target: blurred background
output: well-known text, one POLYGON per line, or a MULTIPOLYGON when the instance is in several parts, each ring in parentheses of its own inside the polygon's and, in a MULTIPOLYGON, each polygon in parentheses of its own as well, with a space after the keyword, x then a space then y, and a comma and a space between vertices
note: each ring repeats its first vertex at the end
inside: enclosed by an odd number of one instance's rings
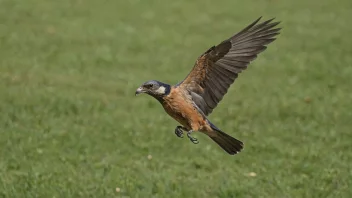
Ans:
POLYGON ((180 0, 176 1, 138 0, 62 0, 58 1, 38 0, 0 0, 0 197, 8 198, 21 197, 191 197, 352 197, 352 132, 352 94, 351 90, 352 64, 352 28, 351 24, 352 4, 350 0, 331 1, 327 0, 268 0, 246 1, 180 0), (219 128, 244 142, 246 150, 235 156, 229 156, 208 138, 201 134, 196 134, 201 144, 195 145, 185 138, 181 140, 175 136, 174 130, 178 123, 166 115, 160 104, 150 96, 134 96, 135 89, 146 80, 154 79, 173 84, 182 80, 192 68, 197 57, 208 49, 242 29, 260 16, 265 20, 274 17, 281 22, 282 34, 240 76, 210 118, 219 128))

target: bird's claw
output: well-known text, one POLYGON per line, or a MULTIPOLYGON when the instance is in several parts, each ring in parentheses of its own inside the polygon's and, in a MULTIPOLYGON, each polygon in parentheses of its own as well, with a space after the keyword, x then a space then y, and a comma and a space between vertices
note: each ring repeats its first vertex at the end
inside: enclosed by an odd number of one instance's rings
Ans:
POLYGON ((200 142, 198 141, 197 138, 192 137, 191 134, 192 131, 189 131, 187 134, 187 136, 190 140, 192 143, 197 144, 200 142))
POLYGON ((181 126, 177 126, 175 130, 175 134, 178 136, 176 137, 183 138, 183 131, 181 126))
MULTIPOLYGON (((187 130, 181 126, 177 126, 175 129, 175 134, 178 136, 176 137, 183 138, 183 132, 184 134, 183 130, 187 130)), ((190 140, 192 143, 197 144, 200 142, 197 139, 197 138, 192 137, 191 134, 193 132, 192 130, 187 132, 187 136, 190 140)))

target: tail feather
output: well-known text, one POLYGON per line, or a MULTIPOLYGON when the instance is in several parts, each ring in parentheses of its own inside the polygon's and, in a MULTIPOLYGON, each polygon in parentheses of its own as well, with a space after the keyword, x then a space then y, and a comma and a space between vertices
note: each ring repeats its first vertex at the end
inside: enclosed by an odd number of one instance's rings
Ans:
POLYGON ((214 129, 214 134, 208 136, 214 141, 223 149, 228 153, 231 155, 234 155, 240 152, 243 148, 243 142, 232 137, 219 129, 213 125, 212 124, 213 131, 214 129))

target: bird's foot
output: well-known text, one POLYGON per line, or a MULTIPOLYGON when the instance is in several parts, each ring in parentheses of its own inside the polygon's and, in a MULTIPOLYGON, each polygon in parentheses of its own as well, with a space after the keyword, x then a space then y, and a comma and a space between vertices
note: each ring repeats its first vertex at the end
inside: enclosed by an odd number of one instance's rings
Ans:
POLYGON ((176 137, 183 138, 183 127, 181 126, 177 126, 175 129, 175 134, 178 136, 176 137))
POLYGON ((189 138, 192 143, 197 144, 200 142, 195 138, 191 136, 191 133, 194 131, 191 130, 187 132, 187 137, 189 138))

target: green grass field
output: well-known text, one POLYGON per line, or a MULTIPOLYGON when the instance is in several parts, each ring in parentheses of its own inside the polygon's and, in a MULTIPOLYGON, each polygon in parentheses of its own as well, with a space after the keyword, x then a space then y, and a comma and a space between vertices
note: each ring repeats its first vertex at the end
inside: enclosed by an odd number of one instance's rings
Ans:
POLYGON ((191 197, 297 198, 352 197, 352 46, 351 33, 352 4, 350 0, 331 1, 327 0, 300 0, 218 1, 166 1, 142 0, 120 1, 68 0, 55 1, 35 0, 0 0, 0 197, 9 198, 132 197, 151 197, 168 198, 191 197), (167 115, 157 101, 145 95, 135 97, 134 93, 137 87, 146 80, 154 79, 174 84, 182 80, 192 68, 197 57, 210 47, 229 37, 260 16, 268 19, 274 17, 281 21, 282 33, 237 80, 218 107, 210 116, 210 120, 224 131, 245 142, 245 150, 238 155, 230 156, 203 134, 195 134, 201 144, 195 145, 185 138, 181 140, 174 135, 174 128, 179 124, 167 115))

